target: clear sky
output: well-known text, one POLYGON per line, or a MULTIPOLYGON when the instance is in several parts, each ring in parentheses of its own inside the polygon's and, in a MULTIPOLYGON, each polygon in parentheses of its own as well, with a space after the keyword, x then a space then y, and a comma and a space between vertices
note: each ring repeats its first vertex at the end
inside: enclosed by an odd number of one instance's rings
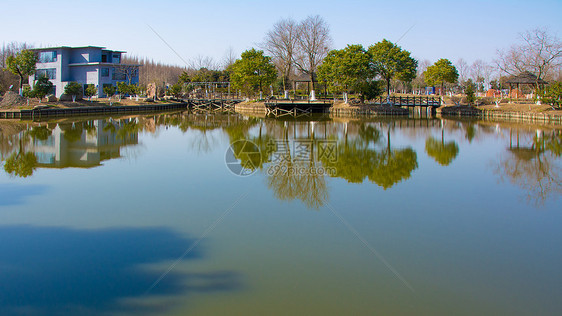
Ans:
POLYGON ((548 27, 551 32, 562 38, 562 0, 502 0, 444 1, 440 0, 412 1, 395 0, 383 1, 349 0, 345 1, 289 0, 269 2, 250 0, 227 1, 223 0, 176 1, 168 0, 146 1, 142 0, 132 1, 29 0, 23 1, 3 0, 0 24, 0 40, 4 42, 23 41, 39 46, 103 46, 171 64, 183 65, 183 61, 152 31, 151 27, 188 62, 198 56, 210 56, 220 61, 230 46, 237 54, 258 44, 275 22, 282 18, 304 19, 309 15, 321 15, 330 25, 335 48, 342 48, 349 44, 371 45, 385 38, 394 42, 411 28, 398 44, 411 52, 414 57, 434 61, 440 58, 447 58, 454 62, 461 57, 470 63, 477 59, 492 61, 498 49, 508 47, 516 41, 520 32, 538 27, 548 27))

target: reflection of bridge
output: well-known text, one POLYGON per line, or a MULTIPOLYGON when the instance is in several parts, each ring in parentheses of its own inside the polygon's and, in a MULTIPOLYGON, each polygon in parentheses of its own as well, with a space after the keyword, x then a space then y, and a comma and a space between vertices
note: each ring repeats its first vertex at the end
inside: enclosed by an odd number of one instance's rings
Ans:
POLYGON ((183 101, 187 103, 187 108, 194 112, 224 112, 235 113, 235 105, 243 101, 240 99, 187 99, 183 101))
POLYGON ((283 100, 271 100, 266 102, 265 101, 266 115, 271 115, 277 117, 288 115, 296 116, 302 114, 319 113, 323 113, 327 112, 332 105, 332 101, 305 101, 283 100))

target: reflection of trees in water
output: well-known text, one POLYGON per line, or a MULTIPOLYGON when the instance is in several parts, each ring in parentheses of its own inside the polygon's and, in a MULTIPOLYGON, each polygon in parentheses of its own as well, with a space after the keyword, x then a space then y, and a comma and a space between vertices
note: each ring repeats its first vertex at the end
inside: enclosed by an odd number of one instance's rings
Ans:
POLYGON ((451 141, 446 143, 444 141, 444 134, 442 129, 441 141, 438 140, 430 136, 426 141, 425 148, 426 153, 431 157, 438 163, 443 166, 447 166, 458 156, 459 150, 457 143, 455 141, 451 141))
POLYGON ((219 140, 216 133, 209 133, 217 130, 224 131, 228 137, 231 143, 237 140, 244 139, 250 129, 257 124, 258 120, 254 118, 244 119, 239 115, 219 113, 199 113, 184 112, 178 113, 162 115, 155 118, 154 123, 157 126, 163 126, 167 128, 171 126, 177 127, 180 131, 185 132, 191 131, 198 134, 194 137, 189 138, 189 142, 190 147, 199 153, 203 153, 210 152, 211 150, 219 140))
POLYGON ((307 207, 317 209, 325 204, 328 198, 328 193, 324 175, 319 173, 317 167, 317 159, 314 153, 314 142, 311 142, 308 153, 307 159, 298 159, 292 149, 286 133, 282 140, 277 140, 279 146, 283 146, 283 151, 278 148, 274 148, 272 154, 276 157, 272 162, 268 169, 267 176, 268 187, 273 190, 276 197, 281 200, 289 201, 297 199, 301 200, 307 207))
POLYGON ((338 143, 338 156, 335 162, 324 161, 325 165, 335 168, 337 173, 336 176, 345 179, 349 182, 356 183, 362 183, 366 178, 370 181, 375 183, 386 190, 401 181, 409 179, 412 173, 418 166, 416 153, 412 148, 392 149, 391 142, 390 127, 388 127, 385 146, 380 147, 381 133, 375 126, 363 124, 358 129, 357 138, 350 140, 346 138, 338 143))
POLYGON ((59 126, 64 132, 64 137, 68 142, 73 143, 78 141, 82 138, 83 126, 82 122, 79 122, 75 123, 69 123, 59 124, 59 126))
POLYGON ((8 122, 0 120, 0 155, 2 160, 16 150, 19 144, 18 142, 20 133, 26 130, 27 126, 25 124, 21 124, 12 122, 8 122))
POLYGON ((5 172, 12 176, 16 176, 25 178, 32 175, 37 166, 37 159, 34 153, 30 152, 25 152, 25 143, 29 142, 29 137, 28 132, 21 132, 18 142, 19 146, 18 150, 14 152, 5 160, 4 164, 4 168, 5 172))
MULTIPOLYGON (((138 118, 128 119, 89 120, 83 121, 51 123, 29 126, 21 132, 7 137, 2 133, 0 143, 8 143, 12 145, 8 153, 2 152, 2 160, 5 158, 4 169, 7 173, 14 176, 25 177, 31 176, 37 167, 53 167, 58 168, 73 167, 78 160, 78 166, 85 167, 97 165, 100 161, 120 157, 118 150, 130 144, 137 145, 137 135, 142 126, 138 122, 138 118), (87 150, 89 154, 96 152, 100 156, 90 155, 92 156, 83 155, 87 150), (114 143, 113 136, 120 141, 114 143), (98 133, 97 124, 100 128, 102 133, 98 133), (66 142, 58 141, 59 137, 66 142)), ((138 156, 138 148, 132 145, 127 154, 131 156, 138 156)))
POLYGON ((48 137, 52 135, 52 130, 50 129, 46 126, 36 126, 29 130, 28 134, 35 140, 45 141, 49 138, 48 137))
POLYGON ((2 143, 10 143, 15 146, 11 146, 10 150, 11 154, 6 158, 3 166, 6 173, 10 174, 11 176, 26 177, 31 176, 37 167, 37 158, 34 152, 26 152, 25 148, 30 140, 46 141, 53 131, 46 126, 35 126, 26 131, 22 131, 17 134, 11 136, 18 136, 8 138, 2 137, 2 143))
POLYGON ((387 146, 379 153, 371 172, 368 176, 369 180, 383 187, 385 190, 391 187, 398 182, 409 179, 413 171, 418 167, 416 152, 411 148, 395 149, 391 150, 390 130, 387 131, 387 146))
POLYGON ((510 145, 506 153, 501 156, 498 162, 494 164, 494 173, 498 175, 501 181, 507 180, 523 189, 525 193, 525 198, 528 202, 532 202, 538 206, 543 205, 546 200, 552 197, 555 198, 562 194, 562 162, 560 159, 560 144, 562 139, 562 135, 561 131, 555 131, 546 136, 541 133, 534 136, 530 145, 526 146, 520 145, 519 132, 517 132, 517 136, 516 144, 513 144, 513 134, 510 130, 510 145))
POLYGON ((4 170, 9 174, 13 176, 23 177, 24 178, 32 175, 36 167, 37 163, 37 159, 34 153, 23 153, 20 151, 12 153, 6 160, 4 166, 4 170))

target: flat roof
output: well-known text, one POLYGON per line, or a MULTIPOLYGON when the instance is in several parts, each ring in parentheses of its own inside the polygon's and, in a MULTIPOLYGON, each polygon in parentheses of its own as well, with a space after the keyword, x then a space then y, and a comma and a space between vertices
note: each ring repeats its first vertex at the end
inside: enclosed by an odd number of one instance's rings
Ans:
POLYGON ((110 50, 106 49, 106 47, 96 46, 79 46, 75 47, 67 46, 55 46, 57 47, 52 47, 36 48, 32 48, 28 50, 42 50, 61 49, 72 49, 91 48, 98 48, 107 51, 113 52, 126 53, 126 51, 110 50))
POLYGON ((131 66, 137 66, 139 67, 143 65, 137 64, 128 64, 116 63, 98 62, 89 62, 87 63, 70 63, 67 65, 71 67, 76 66, 84 66, 99 65, 116 66, 114 65, 131 66))

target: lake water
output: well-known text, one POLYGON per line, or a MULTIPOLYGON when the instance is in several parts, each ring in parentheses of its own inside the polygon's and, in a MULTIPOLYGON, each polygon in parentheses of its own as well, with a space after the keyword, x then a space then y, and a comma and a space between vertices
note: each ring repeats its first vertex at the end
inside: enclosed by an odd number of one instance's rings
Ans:
POLYGON ((165 115, 33 123, 0 122, 0 147, 3 168, 0 172, 0 315, 116 315, 558 315, 562 309, 562 272, 562 137, 561 128, 486 121, 426 119, 348 119, 323 117, 264 119, 233 115, 174 113, 165 115))

